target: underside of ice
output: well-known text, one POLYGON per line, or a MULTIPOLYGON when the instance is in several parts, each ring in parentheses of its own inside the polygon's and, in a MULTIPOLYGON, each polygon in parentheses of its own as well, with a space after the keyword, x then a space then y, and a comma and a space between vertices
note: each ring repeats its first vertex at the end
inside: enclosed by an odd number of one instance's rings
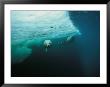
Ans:
MULTIPOLYGON (((81 34, 80 33, 79 30, 78 30, 70 19, 69 14, 67 11, 11 11, 11 37, 12 55, 12 61, 17 62, 23 61, 25 59, 30 55, 32 50, 31 47, 31 46, 35 45, 39 47, 43 46, 43 42, 46 40, 50 40, 59 39, 59 38, 63 40, 65 39, 63 38, 67 38, 67 40, 72 39, 67 37, 69 37, 81 34)), ((53 42, 52 44, 54 44, 53 42)))

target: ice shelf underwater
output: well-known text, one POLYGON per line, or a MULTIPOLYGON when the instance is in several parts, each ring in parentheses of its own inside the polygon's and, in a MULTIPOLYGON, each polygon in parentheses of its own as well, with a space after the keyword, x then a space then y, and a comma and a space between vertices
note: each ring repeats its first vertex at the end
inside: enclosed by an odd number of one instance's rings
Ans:
POLYGON ((14 63, 18 63, 24 61, 30 54, 31 56, 32 50, 32 46, 41 47, 43 47, 45 52, 48 52, 49 48, 51 48, 52 44, 53 46, 55 42, 54 40, 57 40, 56 44, 57 43, 58 43, 57 45, 64 45, 62 44, 67 43, 72 40, 74 36, 82 34, 80 32, 71 20, 69 16, 69 12, 67 11, 18 11, 16 10, 11 12, 11 48, 12 62, 14 63), (62 42, 64 43, 61 43, 62 42))

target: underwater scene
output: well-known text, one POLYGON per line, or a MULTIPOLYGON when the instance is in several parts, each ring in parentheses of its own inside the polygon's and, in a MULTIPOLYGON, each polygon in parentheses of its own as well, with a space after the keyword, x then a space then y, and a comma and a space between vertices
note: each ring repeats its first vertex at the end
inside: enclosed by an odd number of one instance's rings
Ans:
POLYGON ((11 13, 11 76, 14 77, 99 77, 100 75, 100 11, 56 11, 52 10, 48 11, 44 10, 40 11, 36 10, 12 10, 11 13))

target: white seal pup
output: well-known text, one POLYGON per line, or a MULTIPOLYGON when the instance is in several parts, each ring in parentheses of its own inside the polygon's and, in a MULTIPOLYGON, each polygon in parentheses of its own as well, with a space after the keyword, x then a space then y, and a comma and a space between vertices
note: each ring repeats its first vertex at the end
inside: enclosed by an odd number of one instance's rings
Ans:
POLYGON ((44 43, 46 53, 47 52, 49 47, 52 45, 52 41, 50 40, 45 40, 44 43))

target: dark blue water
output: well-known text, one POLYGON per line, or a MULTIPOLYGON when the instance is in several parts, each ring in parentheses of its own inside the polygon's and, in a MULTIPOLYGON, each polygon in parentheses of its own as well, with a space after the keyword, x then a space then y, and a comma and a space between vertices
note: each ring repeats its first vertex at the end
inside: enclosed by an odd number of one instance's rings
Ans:
POLYGON ((89 76, 93 77, 100 76, 100 12, 98 11, 78 11, 72 11, 74 12, 69 12, 70 18, 78 28, 80 30, 81 34, 80 36, 76 36, 71 43, 63 45, 60 45, 54 46, 47 51, 49 52, 41 51, 44 49, 42 48, 33 47, 32 54, 24 62, 16 64, 12 64, 11 71, 11 75, 14 76, 23 76, 30 77, 28 76, 35 77, 44 76, 59 77, 63 77, 61 76, 68 77, 66 76, 74 77, 89 76))

